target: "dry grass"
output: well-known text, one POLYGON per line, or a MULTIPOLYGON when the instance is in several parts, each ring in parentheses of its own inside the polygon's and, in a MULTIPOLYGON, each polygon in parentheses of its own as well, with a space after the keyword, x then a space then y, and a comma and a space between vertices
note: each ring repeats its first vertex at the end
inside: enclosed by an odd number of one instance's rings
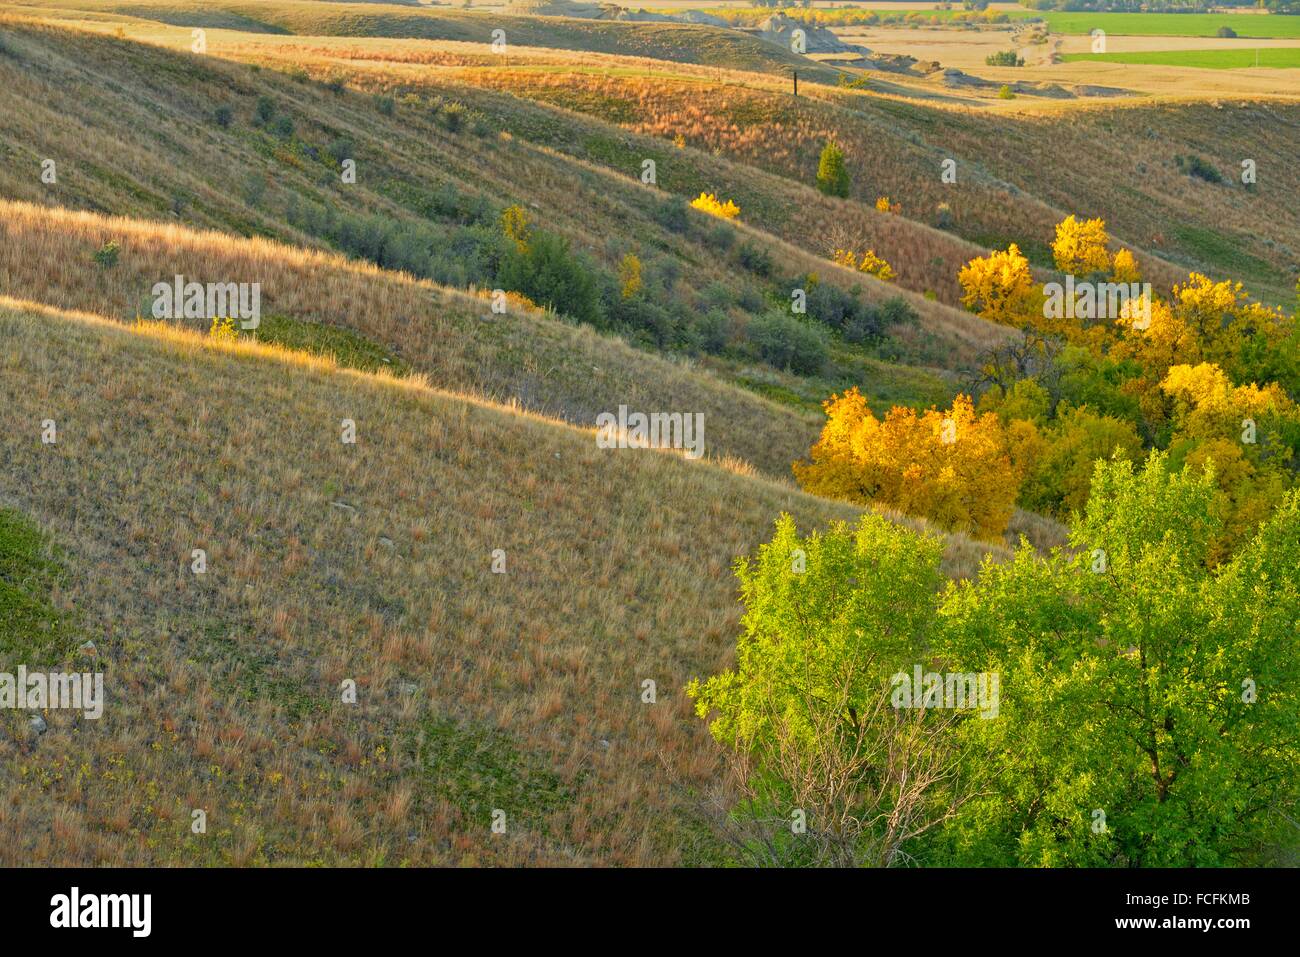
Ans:
MULTIPOLYGON (((768 536, 772 517, 786 509, 811 528, 855 512, 764 480, 675 456, 598 450, 591 432, 412 382, 366 375, 255 343, 224 344, 172 326, 126 327, 95 317, 8 302, 0 305, 3 470, 0 501, 31 516, 66 548, 71 577, 64 596, 98 646, 110 704, 99 723, 51 712, 49 732, 33 742, 20 715, 1 716, 13 734, 0 745, 3 864, 681 863, 709 857, 681 791, 667 784, 702 785, 714 772, 712 746, 680 690, 687 679, 725 663, 739 612, 728 565, 768 536), (32 438, 45 417, 59 421, 59 444, 45 447, 32 438), (488 810, 503 806, 512 822, 506 836, 490 833, 488 810), (207 575, 188 570, 193 547, 208 551, 207 575), (189 833, 193 808, 208 812, 208 834, 189 833), (658 682, 658 704, 639 703, 644 678, 658 682), (358 704, 340 703, 342 680, 357 681, 358 704), (339 441, 344 417, 358 423, 357 444, 339 441), (493 549, 506 551, 506 574, 490 572, 493 549)), ((946 568, 968 575, 985 547, 952 538, 946 568)))
POLYGON ((93 310, 126 322, 148 314, 152 284, 179 274, 198 281, 261 282, 262 311, 347 328, 388 347, 437 386, 508 400, 575 422, 593 425, 597 414, 625 404, 634 409, 704 412, 708 424, 707 447, 711 455, 736 457, 773 476, 788 477, 790 462, 805 454, 820 425, 818 416, 781 406, 724 383, 704 372, 635 349, 618 339, 527 311, 494 316, 484 300, 323 252, 299 249, 262 239, 235 239, 226 235, 117 217, 0 202, 0 272, 6 288, 24 298, 68 309, 93 310), (111 240, 122 246, 117 265, 104 270, 92 264, 94 252, 111 240))

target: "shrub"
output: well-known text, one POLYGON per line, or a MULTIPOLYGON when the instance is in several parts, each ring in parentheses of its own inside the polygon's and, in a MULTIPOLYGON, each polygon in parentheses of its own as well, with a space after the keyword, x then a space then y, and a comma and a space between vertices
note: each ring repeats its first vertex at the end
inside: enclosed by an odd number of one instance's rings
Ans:
POLYGON ((327 149, 328 154, 338 163, 341 164, 347 159, 354 158, 354 148, 353 144, 349 139, 343 138, 339 138, 332 141, 327 149))
POLYGON ((779 311, 772 311, 753 318, 748 327, 748 335, 765 361, 777 368, 784 369, 800 375, 816 375, 824 368, 829 352, 826 334, 818 328, 779 311))
POLYGON ((887 866, 909 860, 905 847, 944 819, 962 800, 956 752, 946 746, 955 715, 934 710, 891 708, 893 677, 903 663, 927 660, 928 633, 934 619, 942 544, 938 539, 901 530, 879 515, 865 514, 855 529, 837 522, 824 533, 800 538, 790 517, 782 514, 771 542, 760 547, 755 559, 740 559, 735 567, 745 611, 732 669, 686 688, 700 718, 712 718, 710 732, 727 750, 742 803, 725 810, 718 823, 746 864, 856 866, 887 866), (802 812, 803 834, 791 827, 792 807, 802 812))
POLYGON ((570 250, 568 242, 559 236, 540 230, 531 235, 526 248, 515 247, 502 263, 499 280, 503 288, 519 292, 535 302, 579 321, 599 325, 603 317, 595 284, 592 277, 595 270, 591 265, 580 261, 570 250))
POLYGON ((462 103, 456 102, 448 102, 443 108, 440 115, 440 119, 445 129, 453 134, 457 133, 463 128, 466 118, 466 110, 462 103))
POLYGON ((999 66, 1020 67, 1024 66, 1025 62, 1023 58, 1019 57, 1015 51, 1000 51, 987 56, 985 60, 986 64, 992 66, 999 66))
POLYGON ((959 273, 958 279, 963 291, 963 305, 988 320, 1019 328, 1025 328, 1042 315, 1041 294, 1037 289, 1026 257, 1021 254, 1017 244, 1011 243, 1005 252, 993 252, 987 257, 979 257, 970 261, 959 273))
POLYGON ((214 119, 217 125, 222 128, 227 128, 231 125, 233 118, 233 111, 231 107, 227 105, 223 105, 216 108, 214 112, 214 119))
POLYGON ((258 122, 265 124, 271 120, 275 114, 275 105, 273 100, 268 96, 263 95, 258 97, 255 108, 255 116, 258 122))
POLYGON ((642 290, 642 265, 640 259, 633 253, 629 252, 623 256, 619 266, 619 273, 620 293, 623 299, 629 299, 642 290))
POLYGON ((768 250, 761 246, 745 242, 737 250, 737 257, 741 265, 750 272, 765 278, 771 275, 773 264, 771 256, 768 250))
POLYGON ((952 851, 943 863, 1019 866, 1209 867, 1249 863, 1259 849, 1288 842, 1297 801, 1300 647, 1293 638, 1300 615, 1300 497, 1294 492, 1230 564, 1211 573, 1205 559, 1216 532, 1212 484, 1205 476, 1170 471, 1163 456, 1153 454, 1142 471, 1125 461, 1098 465, 1086 512, 1071 533, 1070 548, 1045 560, 1025 548, 1012 563, 985 566, 978 580, 960 585, 942 604, 945 627, 933 653, 956 672, 969 668, 1000 673, 1000 720, 964 722, 961 737, 989 768, 991 789, 961 808, 939 842, 952 851))
POLYGON ((115 241, 109 241, 102 245, 100 249, 95 252, 93 257, 96 264, 102 268, 107 269, 117 265, 119 259, 120 249, 120 245, 115 241))
POLYGON ((380 95, 375 97, 375 105, 378 112, 385 116, 392 116, 395 111, 395 101, 393 97, 386 95, 380 95))
POLYGON ((1216 32, 1216 36, 1222 38, 1236 38, 1238 35, 1234 29, 1228 26, 1221 26, 1216 32))
POLYGON ((1189 175, 1214 184, 1222 184, 1224 179, 1219 170, 1197 155, 1189 155, 1185 156, 1179 155, 1176 159, 1176 164, 1179 170, 1189 175))
POLYGON ((295 125, 291 118, 286 115, 278 118, 275 122, 273 129, 276 134, 283 139, 288 139, 293 136, 295 125))
POLYGON ((235 341, 238 337, 238 330, 232 318, 226 317, 218 317, 213 319, 209 330, 209 337, 221 341, 235 341))
POLYGON ((527 211, 521 205, 513 204, 502 211, 500 222, 503 235, 514 243, 520 253, 526 253, 532 229, 527 211))
POLYGON ((1107 249, 1108 239, 1104 220, 1098 218, 1081 221, 1071 214, 1056 226, 1055 237, 1052 246, 1054 260, 1058 270, 1077 276, 1107 272, 1111 267, 1111 258, 1107 249))
POLYGON ((679 196, 670 196, 656 203, 653 212, 655 220, 666 229, 675 233, 684 233, 689 227, 689 218, 687 212, 687 203, 679 196))
POLYGON ((1009 85, 1004 84, 999 88, 998 97, 1002 99, 1014 99, 1016 95, 1011 89, 1009 85))
POLYGON ((702 192, 699 196, 691 202, 691 206, 708 214, 727 220, 736 219, 739 215, 740 209, 733 201, 729 200, 722 202, 718 200, 715 194, 702 192))

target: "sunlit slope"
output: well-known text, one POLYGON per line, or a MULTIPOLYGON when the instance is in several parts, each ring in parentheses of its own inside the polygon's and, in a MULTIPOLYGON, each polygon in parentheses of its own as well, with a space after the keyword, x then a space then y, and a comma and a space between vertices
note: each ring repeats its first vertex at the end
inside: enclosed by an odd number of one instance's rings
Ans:
POLYGON ((706 418, 706 455, 738 458, 773 476, 788 477, 791 461, 807 453, 821 417, 778 405, 682 364, 630 347, 621 340, 515 306, 505 315, 492 314, 488 301, 327 253, 300 250, 264 240, 247 240, 142 221, 0 202, 0 293, 71 309, 92 310, 124 322, 151 317, 153 284, 181 275, 197 282, 260 282, 263 313, 350 329, 383 346, 439 387, 476 392, 593 427, 597 414, 623 406, 642 411, 702 412, 706 418), (97 267, 93 254, 111 241, 121 246, 115 266, 97 267))
MULTIPOLYGON (((727 654, 738 613, 729 563, 767 537, 773 515, 789 509, 808 527, 853 515, 855 510, 665 452, 598 450, 591 432, 469 399, 249 345, 224 346, 174 329, 138 328, 6 302, 0 309, 0 502, 48 530, 65 554, 70 577, 56 601, 76 614, 106 675, 107 709, 98 723, 52 711, 49 730, 33 744, 22 713, 6 712, 0 743, 0 822, 9 836, 0 853, 5 864, 666 863, 709 859, 685 789, 709 780, 715 753, 680 691, 688 677, 718 668, 727 654), (490 833, 492 809, 507 811, 507 835, 490 833), (189 830, 194 808, 208 815, 205 836, 189 830), (44 420, 57 423, 57 443, 39 441, 44 420), (657 704, 640 702, 645 680, 656 682, 657 704), (341 442, 344 419, 356 422, 356 444, 341 442), (206 572, 193 573, 194 549, 205 551, 206 572), (356 704, 344 703, 340 688, 355 681, 356 704)), ((948 571, 969 573, 982 547, 950 538, 948 571)))
POLYGON ((148 0, 39 0, 31 5, 62 17, 73 11, 124 16, 177 26, 310 36, 374 37, 452 41, 482 44, 485 50, 498 38, 494 31, 500 30, 506 46, 551 48, 578 52, 607 53, 781 75, 797 70, 807 78, 833 82, 840 72, 779 46, 737 31, 703 25, 507 15, 499 11, 484 12, 376 3, 308 2, 304 0, 275 0, 266 3, 249 0, 171 0, 161 3, 148 0))
POLYGON ((680 131, 688 144, 803 183, 813 182, 822 145, 832 138, 843 146, 854 179, 853 195, 868 204, 885 195, 901 206, 901 215, 927 223, 950 222, 951 231, 980 245, 993 246, 1015 240, 1045 266, 1054 224, 1070 213, 1105 217, 1117 239, 1146 254, 1155 279, 1170 282, 1191 268, 1240 279, 1279 299, 1287 298, 1300 257, 1300 215, 1291 199, 1300 189, 1300 173, 1290 159, 1300 121, 1300 105, 1293 99, 1215 102, 1055 103, 1009 115, 864 92, 810 90, 797 101, 777 91, 757 88, 711 87, 664 77, 542 73, 487 67, 463 72, 466 79, 594 115, 618 117, 627 129, 664 137, 680 131), (1194 155, 1219 171, 1224 181, 1216 184, 1186 174, 1177 159, 1194 155), (1254 161, 1255 183, 1242 183, 1244 160, 1254 161), (955 182, 944 181, 946 160, 952 160, 955 182))
MULTIPOLYGON (((968 372, 984 350, 1005 340, 1008 333, 922 295, 928 290, 956 303, 955 270, 980 248, 941 231, 828 197, 781 177, 651 137, 631 136, 615 125, 466 84, 406 63, 410 82, 389 80, 387 63, 357 66, 281 51, 267 62, 281 70, 311 70, 319 79, 291 79, 280 72, 75 30, 13 23, 4 28, 13 56, 0 57, 0 139, 9 158, 0 168, 0 192, 7 197, 188 223, 304 244, 324 244, 302 212, 310 207, 454 230, 473 223, 495 226, 492 209, 519 202, 542 227, 562 234, 613 269, 625 248, 666 258, 685 287, 698 293, 716 284, 738 298, 754 279, 718 253, 709 224, 697 213, 686 231, 665 226, 663 204, 708 190, 733 197, 742 204, 741 239, 766 249, 784 275, 811 271, 838 285, 862 284, 873 301, 902 293, 920 316, 923 363, 968 372), (832 267, 826 222, 840 224, 891 260, 899 272, 898 284, 885 285, 832 267), (435 98, 463 103, 482 117, 486 128, 449 130, 429 104, 435 98), (345 143, 357 164, 357 182, 343 186, 332 151, 345 143), (254 118, 262 100, 293 127, 287 136, 254 118), (659 160, 659 184, 647 187, 638 178, 645 158, 659 160), (57 157, 57 183, 41 181, 42 162, 57 157), (387 112, 372 93, 390 94, 396 102, 387 112), (358 87, 332 89, 326 81, 339 78, 358 87), (224 127, 214 115, 223 105, 231 112, 224 127)), ((442 243, 435 245, 447 282, 457 281, 459 254, 442 243)), ((188 33, 175 29, 167 42, 183 49, 188 33)))

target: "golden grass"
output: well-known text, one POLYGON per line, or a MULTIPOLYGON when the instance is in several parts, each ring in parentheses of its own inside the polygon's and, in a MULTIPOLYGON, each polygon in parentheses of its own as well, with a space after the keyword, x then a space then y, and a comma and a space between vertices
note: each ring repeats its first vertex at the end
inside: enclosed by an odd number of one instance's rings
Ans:
POLYGON ((263 239, 243 239, 171 225, 0 201, 0 278, 15 295, 61 308, 94 311, 126 321, 149 316, 149 293, 153 284, 179 274, 198 281, 261 282, 263 311, 348 328, 388 347, 437 386, 508 400, 577 422, 593 425, 597 414, 625 405, 650 411, 703 411, 708 422, 707 445, 710 455, 737 457, 774 476, 788 477, 790 462, 805 454, 819 426, 816 415, 784 407, 720 381, 704 371, 634 349, 621 340, 526 310, 495 316, 482 299, 325 252, 296 248, 263 239), (110 240, 122 245, 117 265, 103 270, 93 264, 93 253, 110 240))
MULTIPOLYGON (((538 864, 673 864, 709 853, 692 832, 689 802, 678 787, 711 780, 715 751, 680 690, 687 679, 726 662, 738 615, 729 563, 767 538, 774 515, 790 510, 806 528, 856 514, 851 507, 812 498, 781 484, 680 457, 598 449, 590 431, 409 381, 362 374, 256 342, 219 343, 196 332, 150 324, 136 327, 6 300, 0 306, 2 380, 0 499, 33 517, 65 547, 72 578, 60 601, 75 609, 98 647, 110 704, 98 724, 52 711, 49 731, 33 744, 13 712, 0 716, 12 733, 0 740, 0 822, 11 837, 0 851, 4 864, 538 864), (523 790, 495 793, 426 760, 444 719, 454 719, 477 741, 503 739, 516 754, 523 790), (513 824, 505 836, 492 835, 481 801, 504 801, 513 824), (59 444, 45 447, 33 438, 45 417, 59 422, 59 444), (342 704, 337 689, 344 678, 357 681, 358 704, 342 704), (193 547, 208 551, 207 575, 188 570, 193 547), (208 812, 208 834, 188 830, 193 808, 208 812), (639 703, 644 678, 658 682, 658 704, 639 703), (357 444, 339 441, 343 418, 357 422, 357 444), (506 551, 506 575, 489 571, 496 548, 506 551)), ((968 575, 981 555, 1006 553, 952 537, 945 568, 968 575)))

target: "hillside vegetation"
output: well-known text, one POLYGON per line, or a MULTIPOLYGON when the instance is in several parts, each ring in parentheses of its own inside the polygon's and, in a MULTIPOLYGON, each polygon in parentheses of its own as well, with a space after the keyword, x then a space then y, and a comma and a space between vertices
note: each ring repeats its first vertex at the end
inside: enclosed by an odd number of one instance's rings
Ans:
MULTIPOLYGON (((1296 859, 1300 466, 1300 217, 1294 152, 1300 96, 1159 97, 1122 89, 1007 85, 935 69, 831 67, 736 30, 668 23, 570 19, 381 3, 227 0, 0 0, 0 675, 22 666, 101 671, 109 697, 101 719, 39 706, 0 709, 0 864, 188 866, 1240 865, 1296 859), (175 281, 256 289, 257 322, 200 294, 193 310, 160 308, 175 281), (702 446, 634 437, 627 410, 700 421, 702 446), (952 702, 897 692, 933 668, 973 690, 952 702)), ((847 24, 862 11, 807 9, 847 24)))
MULTIPOLYGON (((114 698, 103 720, 89 725, 57 712, 36 753, 24 751, 20 714, 6 711, 0 778, 5 863, 356 863, 661 863, 708 859, 707 833, 694 834, 686 788, 708 782, 714 759, 681 691, 689 674, 723 661, 736 613, 726 571, 733 555, 753 548, 778 510, 818 525, 855 512, 753 477, 655 452, 602 453, 590 432, 489 403, 251 343, 226 344, 172 327, 137 327, 7 301, 0 310, 3 470, 0 497, 59 542, 70 579, 57 597, 93 639, 114 698), (503 806, 515 821, 507 840, 494 840, 488 814, 503 806), (192 808, 208 811, 208 840, 189 839, 192 808), (54 446, 32 439, 47 417, 60 426, 54 446), (657 681, 658 704, 643 705, 638 698, 643 679, 657 681), (358 684, 357 705, 340 703, 342 680, 358 684), (345 417, 358 425, 355 446, 339 441, 345 417), (207 551, 206 574, 190 571, 194 548, 207 551), (505 573, 491 572, 495 548, 505 551, 505 573)), ((950 572, 969 572, 984 548, 953 538, 950 572)))

